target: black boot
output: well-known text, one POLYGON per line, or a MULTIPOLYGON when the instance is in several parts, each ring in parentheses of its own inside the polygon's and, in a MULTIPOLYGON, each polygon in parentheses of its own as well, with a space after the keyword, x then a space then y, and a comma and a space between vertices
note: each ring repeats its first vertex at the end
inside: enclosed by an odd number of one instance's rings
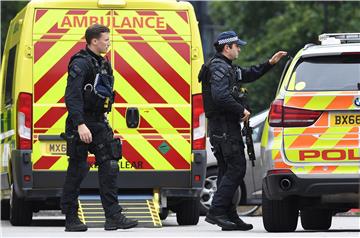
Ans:
POLYGON ((232 222, 236 224, 236 227, 234 229, 228 228, 222 228, 222 230, 227 231, 234 230, 238 230, 245 231, 253 229, 253 225, 252 224, 248 224, 243 221, 238 215, 237 212, 233 212, 233 213, 228 214, 228 216, 232 222))
POLYGON ((77 215, 77 214, 78 213, 73 211, 66 214, 65 227, 65 231, 70 232, 80 232, 87 231, 88 227, 83 223, 80 220, 77 215))
POLYGON ((106 230, 127 229, 132 228, 138 225, 138 220, 134 219, 126 218, 127 217, 120 212, 119 212, 108 218, 106 218, 106 221, 104 227, 105 231, 106 230))
POLYGON ((236 224, 232 222, 226 214, 222 215, 215 215, 209 212, 206 215, 205 221, 211 224, 215 224, 221 227, 221 228, 229 230, 230 229, 234 229, 236 228, 236 224))

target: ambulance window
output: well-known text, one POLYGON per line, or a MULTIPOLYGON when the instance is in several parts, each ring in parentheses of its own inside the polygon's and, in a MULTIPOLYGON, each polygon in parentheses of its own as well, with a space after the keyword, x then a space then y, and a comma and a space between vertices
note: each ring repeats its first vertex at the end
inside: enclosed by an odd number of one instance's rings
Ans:
POLYGON ((15 60, 16 50, 16 46, 15 46, 10 49, 9 54, 6 71, 5 84, 5 105, 11 104, 13 102, 12 98, 13 94, 13 80, 14 76, 15 60))

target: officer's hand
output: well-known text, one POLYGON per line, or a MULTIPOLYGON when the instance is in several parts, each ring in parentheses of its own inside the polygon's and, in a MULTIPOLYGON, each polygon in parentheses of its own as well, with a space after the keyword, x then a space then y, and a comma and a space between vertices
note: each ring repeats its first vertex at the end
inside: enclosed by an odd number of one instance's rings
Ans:
POLYGON ((90 131, 85 124, 82 124, 78 126, 78 131, 81 141, 83 141, 83 142, 88 144, 92 142, 92 135, 90 131))
POLYGON ((277 63, 280 59, 286 55, 287 55, 287 52, 285 51, 277 51, 279 52, 275 53, 269 61, 270 64, 273 65, 277 63))
POLYGON ((242 120, 240 121, 245 121, 249 120, 250 114, 250 112, 248 110, 244 109, 244 113, 243 111, 244 117, 240 119, 242 120))

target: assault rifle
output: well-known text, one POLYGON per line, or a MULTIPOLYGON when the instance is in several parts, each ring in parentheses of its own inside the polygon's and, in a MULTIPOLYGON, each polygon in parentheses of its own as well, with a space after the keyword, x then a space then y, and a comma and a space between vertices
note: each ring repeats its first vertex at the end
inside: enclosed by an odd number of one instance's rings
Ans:
POLYGON ((253 167, 255 167, 255 161, 256 159, 255 154, 253 141, 252 137, 252 133, 253 131, 251 125, 250 127, 250 122, 249 120, 245 120, 243 123, 243 128, 241 132, 245 139, 247 150, 248 155, 253 167))

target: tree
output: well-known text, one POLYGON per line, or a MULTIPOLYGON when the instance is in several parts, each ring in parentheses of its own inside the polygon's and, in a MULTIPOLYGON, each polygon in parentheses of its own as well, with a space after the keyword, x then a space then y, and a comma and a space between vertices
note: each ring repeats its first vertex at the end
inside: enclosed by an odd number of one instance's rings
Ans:
POLYGON ((24 1, 5 1, 7 2, 0 1, 1 9, 1 56, 2 56, 6 38, 8 29, 10 22, 23 7, 25 7, 28 2, 24 1))
MULTIPOLYGON (((290 56, 294 56, 298 50, 308 43, 317 43, 318 36, 326 31, 329 32, 357 32, 360 19, 360 2, 340 2, 331 1, 327 2, 212 2, 210 5, 210 15, 215 23, 223 26, 223 31, 233 29, 238 33, 240 38, 248 41, 248 45, 243 47, 239 59, 235 62, 243 66, 248 66, 259 63, 267 59, 278 50, 284 50, 288 51, 290 56)), ((254 83, 245 86, 249 89, 249 100, 254 112, 258 112, 267 108, 274 98, 278 83, 286 60, 283 60, 261 79, 254 83)))

